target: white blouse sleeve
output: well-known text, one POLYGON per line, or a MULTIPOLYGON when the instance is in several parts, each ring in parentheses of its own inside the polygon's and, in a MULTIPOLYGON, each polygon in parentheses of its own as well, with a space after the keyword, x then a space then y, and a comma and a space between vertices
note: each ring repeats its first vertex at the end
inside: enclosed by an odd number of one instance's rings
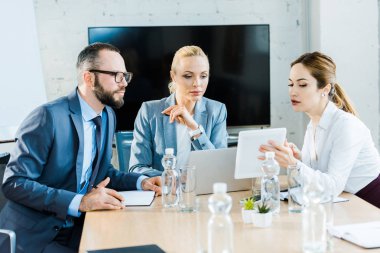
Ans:
POLYGON ((316 170, 299 161, 296 165, 300 166, 302 171, 304 180, 318 180, 325 187, 330 186, 336 196, 342 193, 349 177, 352 169, 353 168, 364 141, 360 132, 364 130, 359 123, 349 118, 344 118, 333 124, 337 124, 331 128, 327 138, 334 138, 328 142, 331 147, 322 147, 325 148, 330 148, 330 150, 327 165, 327 173, 316 170))

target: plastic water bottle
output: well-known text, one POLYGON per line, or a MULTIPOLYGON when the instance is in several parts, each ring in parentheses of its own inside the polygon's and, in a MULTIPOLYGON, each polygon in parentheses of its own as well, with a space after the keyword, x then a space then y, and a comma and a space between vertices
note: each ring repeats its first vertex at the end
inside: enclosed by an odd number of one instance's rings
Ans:
POLYGON ((321 253, 326 252, 327 246, 327 236, 326 217, 326 213, 325 209, 321 203, 323 195, 323 190, 322 186, 318 182, 318 180, 311 180, 306 184, 304 186, 304 192, 303 196, 304 202, 304 209, 302 215, 302 223, 303 245, 303 252, 308 253, 321 253))
POLYGON ((162 184, 162 204, 164 208, 176 207, 178 204, 180 196, 179 178, 179 174, 177 170, 175 170, 176 160, 174 153, 174 148, 166 148, 164 157, 162 159, 162 163, 164 170, 161 176, 162 184))
POLYGON ((274 160, 275 154, 274 152, 266 152, 265 155, 266 160, 262 163, 262 171, 264 172, 264 176, 262 177, 261 188, 261 201, 266 204, 270 206, 272 212, 276 214, 280 212, 280 186, 278 176, 280 169, 279 165, 275 159, 274 160))
POLYGON ((232 198, 226 193, 227 187, 226 183, 215 183, 213 186, 213 192, 214 194, 209 197, 208 202, 208 207, 212 215, 208 222, 208 253, 229 253, 233 252, 233 224, 229 213, 231 209, 232 205, 232 198))

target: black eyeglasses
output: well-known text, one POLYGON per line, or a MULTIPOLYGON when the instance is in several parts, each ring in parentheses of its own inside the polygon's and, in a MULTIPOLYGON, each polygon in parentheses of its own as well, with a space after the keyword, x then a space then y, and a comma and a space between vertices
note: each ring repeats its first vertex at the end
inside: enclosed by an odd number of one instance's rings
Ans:
POLYGON ((115 82, 117 83, 121 83, 123 80, 124 77, 127 83, 130 83, 133 75, 133 73, 129 72, 117 72, 101 70, 92 69, 87 71, 94 73, 100 73, 104 74, 113 75, 115 78, 115 82))

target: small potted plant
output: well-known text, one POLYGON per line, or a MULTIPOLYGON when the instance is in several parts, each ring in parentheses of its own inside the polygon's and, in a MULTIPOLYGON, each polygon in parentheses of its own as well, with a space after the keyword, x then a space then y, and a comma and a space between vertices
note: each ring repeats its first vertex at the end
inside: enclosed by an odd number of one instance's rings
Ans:
POLYGON ((262 202, 262 203, 257 205, 257 207, 252 214, 252 217, 253 225, 257 227, 268 227, 271 225, 272 221, 272 213, 269 206, 266 203, 262 202))
POLYGON ((250 197, 243 200, 242 214, 242 218, 244 223, 248 224, 252 223, 252 214, 254 211, 254 205, 255 201, 253 197, 250 197))

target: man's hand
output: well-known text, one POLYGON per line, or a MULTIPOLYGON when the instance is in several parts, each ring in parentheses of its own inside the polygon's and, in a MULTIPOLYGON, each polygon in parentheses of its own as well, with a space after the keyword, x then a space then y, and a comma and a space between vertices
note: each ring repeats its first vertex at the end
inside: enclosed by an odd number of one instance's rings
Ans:
POLYGON ((143 180, 141 184, 141 188, 144 190, 148 190, 155 191, 157 196, 161 195, 161 177, 157 176, 158 177, 147 178, 143 180))
POLYGON ((107 188, 106 187, 110 181, 110 177, 108 177, 101 182, 83 197, 79 207, 79 211, 84 212, 95 210, 108 209, 122 209, 125 207, 122 203, 124 199, 117 191, 107 188))

